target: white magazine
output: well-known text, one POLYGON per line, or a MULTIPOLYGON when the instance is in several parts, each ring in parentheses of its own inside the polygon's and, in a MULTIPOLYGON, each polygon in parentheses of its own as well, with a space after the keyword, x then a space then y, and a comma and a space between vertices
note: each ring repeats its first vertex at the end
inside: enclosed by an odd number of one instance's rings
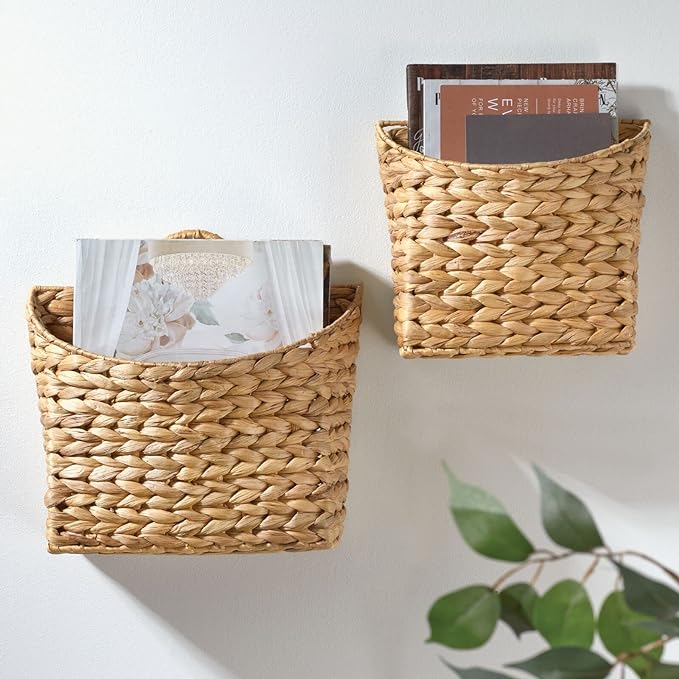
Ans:
POLYGON ((319 241, 133 240, 81 239, 77 241, 77 266, 74 307, 74 344, 94 353, 143 361, 168 362, 212 360, 273 350, 279 346, 296 342, 323 328, 323 243, 319 241))

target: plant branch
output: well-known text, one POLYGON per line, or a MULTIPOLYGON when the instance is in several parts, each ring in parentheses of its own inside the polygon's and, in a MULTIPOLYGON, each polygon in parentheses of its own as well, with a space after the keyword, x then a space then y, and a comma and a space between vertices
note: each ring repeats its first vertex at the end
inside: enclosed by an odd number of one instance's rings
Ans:
MULTIPOLYGON (((539 565, 531 583, 535 583, 546 563, 563 560, 580 554, 571 550, 560 552, 556 552, 546 549, 539 549, 534 552, 533 556, 521 563, 511 568, 499 577, 491 587, 496 590, 510 578, 532 565, 539 565)), ((646 561, 662 571, 679 586, 679 574, 652 557, 636 550, 613 551, 607 548, 601 550, 594 550, 590 553, 596 558, 584 575, 581 581, 583 583, 591 576, 603 556, 615 560, 622 560, 626 557, 635 557, 646 561)))
POLYGON ((491 589, 498 591, 502 584, 513 576, 517 574, 526 568, 531 565, 531 561, 527 560, 517 566, 510 569, 503 574, 491 585, 491 589))
POLYGON ((543 571, 544 570, 545 562, 541 562, 539 563, 538 563, 537 567, 530 581, 530 585, 534 587, 543 571))
POLYGON ((608 556, 612 558, 622 558, 626 556, 642 559, 653 565, 662 571, 668 576, 677 584, 679 584, 679 574, 675 571, 664 565, 654 558, 641 552, 634 550, 625 550, 618 552, 609 552, 608 556))
POLYGON ((583 575, 580 582, 584 585, 594 572, 600 562, 601 557, 597 555, 594 559, 591 564, 583 575))
POLYGON ((629 660, 636 657, 643 656, 650 652, 667 644, 671 639, 670 637, 664 636, 643 646, 639 650, 623 653, 622 653, 616 657, 616 664, 624 663, 629 660))
POLYGON ((526 568, 533 565, 544 566, 545 563, 565 559, 574 556, 575 552, 570 551, 559 553, 551 552, 547 550, 541 550, 535 554, 544 554, 544 556, 532 557, 525 561, 510 569, 500 576, 490 588, 496 590, 506 581, 526 568))

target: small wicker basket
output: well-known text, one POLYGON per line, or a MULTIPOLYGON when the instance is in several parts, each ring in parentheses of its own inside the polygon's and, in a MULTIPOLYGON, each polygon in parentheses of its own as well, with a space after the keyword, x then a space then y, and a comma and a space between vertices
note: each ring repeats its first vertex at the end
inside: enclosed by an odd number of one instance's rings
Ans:
POLYGON ((589 155, 565 160, 517 165, 479 165, 438 160, 407 149, 407 130, 404 122, 381 121, 376 126, 377 147, 392 245, 392 263, 395 300, 395 330, 402 357, 449 357, 563 354, 628 353, 634 346, 637 305, 637 269, 640 217, 644 200, 642 193, 650 136, 649 121, 627 120, 620 124, 620 143, 589 155))
MULTIPOLYGON (((330 324, 320 332, 273 352, 241 358, 195 363, 143 363, 95 355, 72 346, 72 288, 36 287, 31 292, 27 310, 33 372, 36 376, 48 469, 47 538, 50 552, 176 554, 295 551, 330 548, 339 541, 344 522, 350 425, 361 310, 361 286, 332 287, 330 324)), ((213 237, 207 232, 182 232, 174 237, 213 237)))

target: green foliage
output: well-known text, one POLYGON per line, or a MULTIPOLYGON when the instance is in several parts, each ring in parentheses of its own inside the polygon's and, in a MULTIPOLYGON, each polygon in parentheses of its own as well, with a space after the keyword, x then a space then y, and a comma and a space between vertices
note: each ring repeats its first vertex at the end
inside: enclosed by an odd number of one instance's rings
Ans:
POLYGON ((453 665, 445 660, 441 660, 446 666, 457 674, 460 679, 511 679, 507 675, 477 667, 469 668, 460 668, 453 665))
POLYGON ((580 552, 587 552, 603 546, 603 542, 593 518, 589 511, 582 501, 569 491, 563 488, 548 477, 542 470, 535 466, 535 470, 539 480, 541 489, 541 503, 542 521, 548 535, 555 543, 572 550, 580 552))
POLYGON ((525 560, 533 553, 534 548, 507 513, 501 503, 492 496, 479 488, 462 482, 444 465, 448 476, 451 494, 450 508, 455 521, 462 536, 470 547, 486 557, 505 561, 518 562, 525 560))
MULTIPOLYGON (((656 664, 653 668, 648 676, 648 679, 679 679, 679 665, 660 664, 656 664)), ((482 679, 482 677, 478 678, 482 679)))
POLYGON ((514 632, 518 639, 524 632, 533 631, 535 628, 532 621, 534 608, 538 598, 536 591, 530 584, 524 583, 517 583, 509 586, 500 592, 501 610, 501 618, 514 632))
POLYGON ((552 647, 562 647, 567 646, 589 648, 593 641, 595 629, 595 621, 593 609, 587 592, 581 584, 573 580, 565 580, 556 584, 541 598, 535 604, 533 619, 536 628, 552 647))
MULTIPOLYGON (((647 644, 658 640, 661 635, 637 625, 650 619, 649 618, 629 608, 622 592, 614 591, 605 599, 599 614, 598 627, 599 635, 606 649, 614 656, 637 651, 647 644)), ((630 658, 626 663, 636 671, 642 677, 647 676, 653 665, 662 656, 662 648, 658 647, 641 656, 630 658)))
MULTIPOLYGON (((455 649, 478 648, 490 639, 500 618, 520 638, 525 632, 538 631, 550 646, 548 650, 524 661, 506 666, 532 674, 539 679, 604 679, 613 667, 621 668, 627 665, 642 679, 679 679, 679 666, 660 663, 665 643, 679 635, 679 591, 623 565, 620 560, 633 557, 646 559, 679 583, 679 575, 637 551, 614 552, 606 547, 591 513, 580 499, 535 468, 540 483, 542 522, 552 541, 569 551, 536 550, 496 498, 481 489, 462 482, 446 467, 451 491, 450 509, 463 538, 472 549, 489 558, 516 563, 490 586, 474 585, 448 594, 437 600, 429 611, 430 641, 455 649), (602 559, 610 559, 619 570, 625 588, 607 595, 597 621, 584 583, 602 559), (575 555, 590 553, 592 561, 580 581, 569 579, 558 582, 540 597, 534 586, 546 565, 575 555), (604 647, 614 658, 609 661, 591 650, 597 629, 604 647), (511 583, 511 579, 528 567, 535 569, 531 581, 511 583)), ((460 679, 516 679, 503 673, 478 667, 462 668, 443 661, 460 679)))
POLYGON ((679 637, 679 619, 661 620, 653 619, 644 617, 642 620, 630 623, 631 626, 636 627, 654 632, 659 635, 664 635, 671 638, 679 637))
POLYGON ((611 664, 595 653, 586 649, 574 647, 564 647, 551 649, 530 659, 507 666, 520 669, 541 679, 604 679, 612 668, 611 664))
POLYGON ((500 615, 500 598, 498 593, 485 586, 471 586, 446 595, 437 600, 430 610, 428 618, 431 632, 429 641, 436 642, 451 648, 462 649, 469 649, 481 646, 488 640, 494 631, 500 615))
POLYGON ((631 609, 640 613, 662 620, 669 620, 675 617, 679 611, 679 593, 660 582, 647 577, 621 564, 616 564, 623 578, 626 602, 631 609))

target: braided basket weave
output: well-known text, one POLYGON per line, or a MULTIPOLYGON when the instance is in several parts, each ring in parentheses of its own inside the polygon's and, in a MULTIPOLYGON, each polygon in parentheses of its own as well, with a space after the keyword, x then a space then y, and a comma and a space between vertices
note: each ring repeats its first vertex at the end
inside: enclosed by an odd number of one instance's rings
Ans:
POLYGON ((407 149, 407 130, 404 122, 381 121, 376 126, 377 147, 392 245, 392 262, 395 299, 395 330, 402 357, 454 357, 507 355, 628 353, 634 346, 637 305, 637 267, 640 217, 644 200, 642 193, 650 136, 649 121, 625 120, 620 124, 620 143, 589 155, 560 161, 513 165, 478 165, 437 160, 407 149))
MULTIPOLYGON (((95 355, 71 346, 73 293, 71 288, 34 287, 27 308, 33 372, 36 376, 48 469, 47 536, 50 552, 97 553, 192 554, 324 549, 336 545, 341 535, 345 512, 349 437, 360 319, 361 286, 332 287, 330 325, 297 343, 266 354, 199 363, 142 363, 95 355)), ((174 237, 212 237, 212 233, 182 232, 174 237)))

